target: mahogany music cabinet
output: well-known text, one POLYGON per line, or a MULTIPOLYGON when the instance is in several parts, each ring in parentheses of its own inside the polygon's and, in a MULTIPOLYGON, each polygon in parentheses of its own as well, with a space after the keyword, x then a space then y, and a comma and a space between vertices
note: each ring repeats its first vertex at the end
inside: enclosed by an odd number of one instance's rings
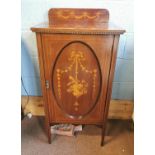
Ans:
POLYGON ((47 23, 31 28, 32 32, 36 32, 38 51, 39 60, 42 91, 45 110, 46 129, 47 131, 49 144, 51 141, 50 125, 60 123, 85 124, 94 124, 102 126, 102 136, 101 145, 103 146, 104 141, 105 129, 111 95, 114 72, 117 52, 117 48, 120 34, 123 34, 125 31, 113 25, 109 22, 109 12, 105 9, 64 9, 50 9, 48 13, 49 23, 47 23))

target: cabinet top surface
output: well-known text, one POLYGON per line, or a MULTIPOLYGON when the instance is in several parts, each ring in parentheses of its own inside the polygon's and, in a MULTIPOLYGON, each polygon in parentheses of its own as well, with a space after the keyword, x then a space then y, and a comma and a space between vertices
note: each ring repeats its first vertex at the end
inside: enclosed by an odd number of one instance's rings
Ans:
POLYGON ((108 10, 104 9, 50 9, 48 13, 49 21, 48 23, 43 23, 35 26, 30 29, 34 32, 49 33, 70 33, 89 34, 121 34, 125 32, 126 31, 122 29, 109 22, 109 14, 108 10))

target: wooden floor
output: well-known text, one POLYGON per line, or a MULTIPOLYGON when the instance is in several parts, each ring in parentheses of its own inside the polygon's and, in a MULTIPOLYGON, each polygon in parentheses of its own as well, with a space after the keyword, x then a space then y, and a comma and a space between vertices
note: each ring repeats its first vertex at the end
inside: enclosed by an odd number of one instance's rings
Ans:
POLYGON ((133 155, 134 153, 134 133, 132 129, 131 131, 131 126, 130 122, 126 121, 118 120, 109 120, 107 126, 105 141, 105 145, 104 147, 100 147, 101 134, 101 130, 98 126, 90 125, 85 126, 82 132, 77 135, 76 137, 58 136, 53 137, 53 139, 52 144, 48 144, 47 141, 47 137, 45 136, 41 121, 44 117, 32 117, 31 119, 25 118, 22 122, 21 138, 22 137, 21 143, 22 155, 133 155))

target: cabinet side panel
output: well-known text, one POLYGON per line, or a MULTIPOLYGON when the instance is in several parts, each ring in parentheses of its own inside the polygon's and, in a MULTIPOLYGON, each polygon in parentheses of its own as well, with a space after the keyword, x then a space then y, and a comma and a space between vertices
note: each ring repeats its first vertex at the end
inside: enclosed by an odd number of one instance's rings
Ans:
POLYGON ((47 97, 46 98, 47 94, 45 86, 45 81, 44 70, 44 66, 43 53, 42 46, 41 35, 40 33, 36 33, 37 43, 38 52, 39 62, 40 73, 41 85, 42 90, 43 100, 45 115, 45 121, 46 133, 47 131, 49 137, 50 133, 50 130, 49 132, 50 126, 50 120, 48 108, 48 106, 47 102, 48 104, 47 97))
POLYGON ((117 49, 120 35, 119 37, 119 35, 115 35, 112 49, 111 61, 109 73, 108 84, 107 90, 106 101, 105 109, 103 119, 104 119, 103 123, 104 121, 104 126, 105 124, 107 119, 109 108, 110 101, 112 92, 112 86, 114 75, 115 67, 116 63, 117 49))

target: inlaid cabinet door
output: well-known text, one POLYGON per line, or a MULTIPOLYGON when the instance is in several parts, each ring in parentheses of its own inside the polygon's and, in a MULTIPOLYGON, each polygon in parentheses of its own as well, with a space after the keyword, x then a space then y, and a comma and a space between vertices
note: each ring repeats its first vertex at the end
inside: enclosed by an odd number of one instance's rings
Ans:
POLYGON ((67 121, 69 122, 74 119, 75 123, 78 123, 84 121, 88 123, 102 122, 103 115, 106 96, 107 86, 111 59, 111 55, 113 40, 113 36, 109 35, 72 35, 46 34, 42 34, 42 40, 44 56, 45 78, 49 83, 49 88, 47 89, 48 99, 48 103, 50 114, 50 120, 53 122, 67 121))

